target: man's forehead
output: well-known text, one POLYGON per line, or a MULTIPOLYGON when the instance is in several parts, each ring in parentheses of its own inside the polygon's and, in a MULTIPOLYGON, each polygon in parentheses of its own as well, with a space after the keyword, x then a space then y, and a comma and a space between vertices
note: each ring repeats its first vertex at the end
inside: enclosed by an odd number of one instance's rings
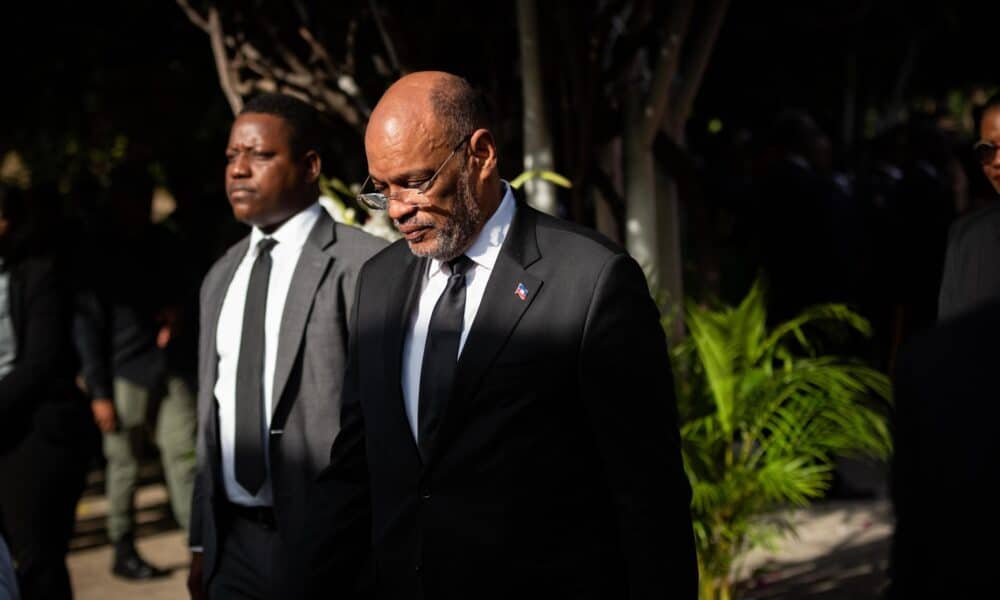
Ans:
POLYGON ((369 161, 378 161, 386 155, 434 155, 439 148, 447 145, 442 129, 434 119, 394 114, 379 116, 370 122, 365 134, 365 146, 369 161))
POLYGON ((243 113, 238 116, 231 126, 230 137, 238 136, 247 138, 264 139, 272 143, 280 143, 288 140, 292 132, 290 124, 283 117, 266 113, 243 113))

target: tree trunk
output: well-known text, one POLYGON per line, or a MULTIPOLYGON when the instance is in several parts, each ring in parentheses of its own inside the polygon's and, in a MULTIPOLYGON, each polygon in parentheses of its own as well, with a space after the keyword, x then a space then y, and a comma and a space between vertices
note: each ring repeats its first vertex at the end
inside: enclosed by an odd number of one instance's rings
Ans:
POLYGON ((645 271, 652 291, 656 294, 663 281, 657 241, 657 213, 654 162, 650 146, 646 140, 644 121, 642 117, 643 103, 638 94, 633 94, 626 100, 622 141, 625 182, 626 206, 625 241, 627 250, 645 271))
MULTIPOLYGON (((536 0, 518 0, 517 6, 522 77, 524 166, 524 170, 553 170, 553 157, 552 144, 545 111, 544 93, 539 52, 536 0)), ((536 178, 524 182, 528 203, 541 211, 554 215, 558 211, 555 184, 536 178)))
POLYGON ((679 343, 684 338, 684 328, 682 311, 684 299, 682 239, 682 218, 678 188, 675 179, 662 168, 655 168, 656 208, 659 249, 659 260, 661 276, 657 299, 661 304, 661 313, 670 318, 670 326, 667 334, 671 344, 679 343))

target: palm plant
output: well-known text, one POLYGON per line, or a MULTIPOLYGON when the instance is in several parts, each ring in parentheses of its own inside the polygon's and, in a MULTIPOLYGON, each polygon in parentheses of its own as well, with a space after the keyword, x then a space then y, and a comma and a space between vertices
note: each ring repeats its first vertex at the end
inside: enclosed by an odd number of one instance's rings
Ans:
POLYGON ((685 467, 693 488, 692 509, 702 583, 701 600, 727 600, 732 597, 734 562, 752 547, 773 543, 791 525, 774 515, 779 507, 804 506, 823 495, 830 486, 834 457, 848 455, 888 456, 891 441, 884 409, 892 393, 887 377, 855 360, 821 353, 812 334, 820 324, 870 334, 868 322, 841 304, 812 306, 795 318, 767 330, 763 287, 758 281, 738 306, 709 309, 688 301, 685 310, 686 340, 673 350, 685 467))

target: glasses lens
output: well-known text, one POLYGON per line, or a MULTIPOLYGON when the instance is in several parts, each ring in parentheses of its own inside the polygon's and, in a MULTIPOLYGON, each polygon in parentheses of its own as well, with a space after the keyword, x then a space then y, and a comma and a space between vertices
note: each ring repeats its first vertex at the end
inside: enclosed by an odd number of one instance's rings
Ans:
POLYGON ((979 142, 973 147, 976 155, 981 164, 985 165, 993 162, 997 149, 997 147, 988 142, 979 142))
POLYGON ((388 198, 380 193, 375 192, 371 193, 363 193, 358 195, 359 202, 372 209, 377 210, 385 210, 388 205, 388 198))

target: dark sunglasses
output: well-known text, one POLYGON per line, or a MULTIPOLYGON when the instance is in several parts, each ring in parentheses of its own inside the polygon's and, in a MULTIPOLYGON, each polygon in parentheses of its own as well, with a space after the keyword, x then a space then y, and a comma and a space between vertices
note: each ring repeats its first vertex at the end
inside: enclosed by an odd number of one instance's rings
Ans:
POLYGON ((994 160, 998 148, 999 147, 990 142, 984 141, 979 141, 972 147, 975 153, 977 158, 982 165, 986 165, 992 163, 994 160))

